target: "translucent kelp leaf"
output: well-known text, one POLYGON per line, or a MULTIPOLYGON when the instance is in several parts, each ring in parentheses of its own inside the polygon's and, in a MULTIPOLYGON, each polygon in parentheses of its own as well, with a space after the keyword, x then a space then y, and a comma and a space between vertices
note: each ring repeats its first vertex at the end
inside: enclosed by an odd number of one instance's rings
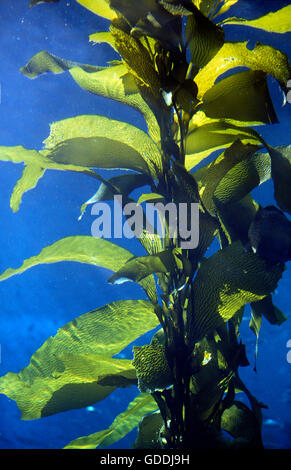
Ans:
POLYGON ((178 268, 182 269, 184 267, 178 249, 171 251, 163 251, 155 255, 144 256, 135 258, 126 262, 124 266, 115 273, 108 281, 112 283, 117 283, 121 280, 130 280, 138 282, 153 273, 166 273, 171 272, 178 268))
POLYGON ((65 446, 65 449, 87 449, 104 448, 118 441, 138 425, 143 416, 156 410, 157 408, 157 404, 151 395, 147 393, 141 393, 131 402, 129 404, 126 410, 118 415, 108 429, 103 430, 93 434, 75 439, 65 446))
MULTIPOLYGON (((244 144, 240 140, 236 140, 233 144, 220 155, 216 159, 206 166, 197 171, 194 175, 199 185, 199 193, 204 205, 211 215, 216 216, 217 208, 213 197, 216 189, 220 183, 230 170, 243 160, 248 159, 252 162, 253 153, 260 147, 258 145, 244 144)), ((267 174, 264 177, 270 177, 270 165, 271 161, 269 156, 265 155, 264 157, 260 155, 262 159, 261 161, 259 156, 257 163, 258 167, 265 165, 267 174)), ((254 163, 250 170, 253 168, 255 175, 257 175, 256 163, 254 163)), ((245 194, 241 192, 241 198, 245 194)), ((258 184, 262 181, 257 179, 258 184)), ((245 175, 243 172, 241 176, 245 175)), ((247 176, 246 179, 248 181, 247 176)))
POLYGON ((223 14, 227 11, 235 4, 240 0, 222 0, 222 4, 220 8, 217 12, 213 17, 216 18, 218 16, 223 14))
POLYGON ((119 53, 131 72, 141 84, 149 88, 151 93, 156 97, 160 97, 160 91, 161 85, 158 74, 155 69, 154 64, 148 51, 142 44, 142 43, 130 35, 113 25, 112 24, 110 30, 115 40, 115 46, 119 53))
POLYGON ((93 13, 97 15, 105 18, 110 20, 115 19, 117 15, 115 11, 110 7, 110 1, 108 0, 77 0, 77 2, 89 10, 93 13))
POLYGON ((150 136, 156 141, 160 140, 159 131, 156 119, 153 112, 141 96, 133 76, 128 73, 128 68, 124 65, 116 65, 108 67, 100 67, 83 64, 66 60, 56 56, 46 51, 41 51, 33 56, 27 64, 21 68, 21 72, 30 78, 34 78, 44 73, 51 72, 56 74, 64 72, 68 70, 74 79, 81 87, 90 92, 101 96, 115 100, 132 107, 136 109, 142 113, 147 123, 150 136))
POLYGON ((194 5, 206 16, 210 15, 210 14, 213 10, 216 3, 217 5, 217 0, 193 0, 194 5))
POLYGON ((106 43, 116 50, 115 47, 115 43, 114 38, 111 32, 107 31, 105 32, 100 32, 94 33, 89 36, 89 41, 93 42, 96 44, 106 43))
POLYGON ((138 205, 143 203, 144 202, 148 203, 158 201, 164 201, 164 197, 160 194, 156 193, 143 193, 139 198, 137 202, 138 205))
POLYGON ((249 123, 253 121, 253 125, 268 123, 277 123, 278 121, 268 89, 266 74, 260 71, 244 71, 232 75, 220 81, 204 94, 203 99, 203 104, 200 109, 209 117, 216 119, 220 118, 227 119, 232 119, 249 123))
POLYGON ((245 158, 230 169, 220 181, 215 190, 213 195, 216 206, 223 204, 229 204, 238 201, 248 194, 248 193, 261 184, 269 179, 271 175, 271 162, 269 156, 261 153, 257 153, 254 155, 250 154, 247 158, 245 158))
POLYGON ((190 327, 190 336, 197 341, 226 322, 245 304, 259 300, 270 294, 276 287, 279 280, 282 276, 284 267, 280 265, 268 269, 266 263, 256 255, 245 251, 240 242, 235 242, 229 246, 220 250, 208 259, 202 262, 194 282, 194 313, 190 327))
POLYGON ((64 59, 58 57, 52 54, 47 51, 43 50, 34 55, 26 64, 26 65, 20 68, 21 73, 32 79, 33 79, 44 73, 51 72, 55 74, 63 73, 65 71, 75 67, 81 66, 88 72, 93 73, 104 69, 104 67, 95 66, 93 65, 81 64, 77 62, 64 59))
POLYGON ((221 23, 225 24, 240 25, 249 26, 255 28, 262 29, 265 31, 284 34, 285 33, 291 31, 291 5, 287 5, 281 9, 274 12, 271 12, 259 18, 251 20, 247 20, 242 18, 228 18, 221 23))
POLYGON ((271 172, 274 185, 274 196, 279 206, 282 210, 287 212, 291 215, 291 194, 290 190, 291 174, 291 145, 287 146, 282 146, 274 147, 268 146, 268 150, 271 157, 272 164, 271 167, 272 168, 271 172))
POLYGON ((23 194, 36 186, 39 180, 43 176, 45 169, 64 170, 86 173, 88 175, 96 176, 93 171, 83 166, 58 164, 46 157, 47 152, 43 151, 39 152, 35 150, 27 149, 21 146, 10 147, 0 146, 0 160, 5 161, 10 161, 14 163, 24 163, 25 165, 22 176, 16 184, 13 190, 10 202, 11 209, 15 212, 19 209, 23 194))
POLYGON ((107 180, 109 184, 116 188, 117 192, 112 191, 109 185, 102 183, 99 187, 98 191, 87 201, 82 205, 80 218, 82 217, 87 205, 96 203, 97 201, 112 200, 116 194, 120 194, 124 196, 128 196, 133 190, 137 188, 151 183, 151 179, 147 175, 141 174, 126 174, 119 176, 113 177, 107 180))
POLYGON ((263 448, 261 437, 260 426, 255 415, 243 402, 235 401, 232 405, 223 412, 221 419, 221 428, 229 433, 237 442, 234 440, 231 445, 237 449, 246 447, 247 448, 263 448))
POLYGON ((21 267, 15 269, 9 268, 1 274, 0 281, 4 280, 16 274, 19 274, 36 265, 52 263, 63 261, 72 261, 90 264, 96 266, 100 266, 114 271, 119 269, 128 259, 132 258, 133 254, 121 247, 107 240, 99 238, 95 238, 90 236, 71 236, 59 240, 51 245, 44 248, 39 254, 24 261, 21 267))
MULTIPOLYGON (((249 128, 236 126, 232 120, 218 120, 207 118, 203 112, 199 110, 190 122, 189 129, 186 139, 185 146, 186 155, 185 160, 185 166, 188 171, 198 164, 209 155, 216 150, 230 147, 233 143, 235 141, 239 139, 245 144, 250 143, 254 145, 260 143, 256 135, 249 128)), ((241 124, 245 125, 252 124, 243 122, 241 124)))
POLYGON ((141 392, 151 392, 158 389, 164 389, 173 383, 173 376, 166 357, 165 348, 158 340, 153 340, 151 344, 140 347, 136 346, 133 346, 134 355, 134 359, 132 363, 136 370, 138 381, 138 386, 141 392))
POLYGON ((258 351, 258 343, 262 320, 262 314, 256 308, 256 304, 260 304, 259 303, 264 301, 267 297, 257 302, 253 302, 251 305, 251 318, 249 323, 249 327, 251 331, 255 334, 256 338, 255 357, 254 370, 257 371, 256 365, 257 361, 258 351))
POLYGON ((157 146, 146 133, 134 126, 125 122, 116 121, 103 116, 93 115, 84 115, 65 119, 51 124, 50 129, 50 135, 44 142, 49 152, 48 157, 57 163, 79 165, 88 167, 111 168, 123 168, 138 171, 150 175, 156 179, 162 170, 162 161, 160 152, 157 146))
POLYGON ((146 230, 143 230, 143 232, 140 236, 139 239, 144 247, 148 254, 153 255, 157 254, 163 250, 163 246, 162 239, 158 234, 150 232, 146 230))
POLYGON ((35 188, 39 180, 43 175, 46 170, 40 167, 41 166, 31 164, 24 168, 22 176, 18 181, 15 186, 12 193, 10 201, 10 206, 13 211, 14 212, 18 211, 19 207, 21 203, 23 194, 29 190, 35 188))
MULTIPOLYGON (((84 263, 105 268, 113 271, 117 271, 130 259, 134 256, 131 252, 103 238, 96 238, 89 236, 70 236, 62 239, 46 247, 37 255, 25 260, 21 267, 15 269, 9 268, 0 275, 0 281, 4 280, 16 274, 19 274, 34 266, 41 264, 45 264, 66 261, 72 261, 84 263)), ((156 291, 154 277, 150 277, 145 280, 141 280, 141 284, 151 300, 156 302, 156 291)))
POLYGON ((186 27, 186 42, 189 46, 189 49, 193 65, 199 68, 205 66, 217 53, 224 43, 224 33, 222 29, 217 26, 201 13, 197 10, 194 14, 188 17, 186 27))
POLYGON ((205 16, 209 16, 213 18, 226 12, 231 6, 235 4, 239 0, 193 0, 193 2, 196 6, 196 7, 200 9, 205 16))
POLYGON ((124 387, 136 383, 135 372, 130 360, 111 358, 138 337, 157 326, 158 322, 151 303, 143 300, 126 300, 113 302, 103 307, 80 316, 59 329, 56 335, 50 338, 33 354, 29 365, 16 374, 11 372, 0 378, 0 392, 15 400, 22 413, 22 419, 36 419, 70 409, 91 405, 103 399, 117 387, 124 387))
POLYGON ((233 68, 243 66, 253 70, 260 70, 274 77, 280 84, 283 89, 286 89, 286 84, 291 74, 291 68, 286 54, 270 46, 259 43, 251 50, 247 47, 248 41, 244 42, 225 42, 223 46, 208 64, 199 71, 195 78, 195 81, 198 87, 198 98, 202 99, 206 91, 210 89, 214 84, 217 78, 222 74, 233 68))

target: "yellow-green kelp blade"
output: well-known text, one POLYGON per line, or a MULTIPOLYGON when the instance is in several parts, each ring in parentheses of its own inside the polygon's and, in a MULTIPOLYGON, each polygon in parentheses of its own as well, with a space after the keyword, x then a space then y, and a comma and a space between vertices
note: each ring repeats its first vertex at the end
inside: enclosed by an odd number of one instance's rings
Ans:
POLYGON ((81 437, 74 440, 64 447, 67 449, 88 449, 103 448, 113 444, 122 438, 138 425, 143 416, 156 410, 157 410, 157 405, 151 394, 145 393, 141 393, 129 404, 126 410, 117 416, 109 428, 90 435, 81 437))
POLYGON ((22 419, 35 419, 71 409, 91 405, 103 399, 117 387, 125 387, 136 383, 135 371, 130 360, 111 358, 135 339, 158 325, 158 321, 151 303, 144 300, 124 300, 111 303, 98 309, 82 315, 60 328, 55 336, 50 338, 34 353, 28 366, 21 370, 18 374, 10 372, 0 378, 0 393, 4 394, 15 401, 22 413, 22 419))
POLYGON ((224 205, 236 202, 245 197, 248 193, 261 184, 269 179, 271 175, 271 161, 267 154, 256 153, 255 155, 251 155, 251 154, 235 165, 225 174, 218 184, 213 194, 213 200, 218 208, 224 205))
POLYGON ((138 380, 138 387, 141 392, 146 392, 164 389, 172 384, 173 384, 173 374, 168 363, 165 351, 165 346, 159 343, 158 340, 153 340, 151 344, 142 346, 133 346, 134 355, 133 366, 135 367, 138 380))
POLYGON ((160 151, 157 146, 145 132, 138 128, 125 122, 113 120, 103 116, 95 115, 83 115, 54 122, 50 127, 50 135, 44 142, 49 152, 48 157, 57 163, 73 165, 80 165, 88 167, 127 169, 138 171, 142 173, 148 174, 155 178, 159 175, 162 170, 162 163, 160 151))
POLYGON ((239 0, 193 0, 194 5, 206 16, 209 16, 210 18, 214 18, 219 15, 225 13, 231 6, 235 4, 239 0))
POLYGON ((277 123, 278 121, 268 89, 266 73, 261 71, 253 71, 249 70, 234 74, 218 82, 204 94, 202 107, 200 108, 208 117, 216 119, 231 119, 239 121, 243 121, 257 125, 265 123, 277 123))
POLYGON ((109 20, 116 18, 116 12, 112 9, 110 7, 110 1, 108 0, 77 0, 77 2, 89 10, 93 13, 109 20))
POLYGON ((100 44, 105 43, 109 45, 115 50, 116 50, 114 37, 110 31, 107 31, 103 32, 98 32, 94 33, 89 36, 89 41, 94 43, 95 44, 100 44))
POLYGON ((132 35, 128 34, 112 24, 110 30, 115 40, 115 45, 120 55, 128 67, 130 71, 144 86, 149 87, 151 93, 153 93, 156 97, 160 96, 160 87, 161 85, 158 73, 155 69, 154 63, 146 47, 143 46, 141 42, 135 39, 132 35))
POLYGON ((267 268, 266 262, 253 253, 247 252, 244 250, 240 242, 235 242, 229 246, 220 250, 208 259, 202 262, 197 275, 194 281, 194 314, 191 320, 190 329, 190 336, 196 341, 202 338, 207 334, 213 331, 231 318, 243 305, 260 300, 275 290, 278 282, 282 276, 283 269, 282 265, 278 265, 272 268, 267 268))
POLYGON ((257 137, 250 128, 244 126, 252 123, 241 122, 228 119, 214 119, 206 117, 202 111, 198 111, 189 124, 189 129, 185 142, 186 157, 185 158, 185 168, 189 171, 216 150, 230 147, 235 141, 239 139, 245 144, 250 143, 254 145, 260 143, 257 137), (240 126, 235 124, 235 123, 240 124, 240 126))
POLYGON ((45 264, 54 263, 62 261, 72 261, 89 264, 96 266, 100 266, 113 271, 118 270, 128 259, 132 258, 133 254, 127 250, 109 241, 102 238, 96 238, 89 236, 71 236, 59 240, 51 245, 46 247, 37 255, 25 260, 21 266, 17 269, 9 268, 0 275, 0 282, 16 274, 20 274, 32 267, 41 264, 45 264))
POLYGON ((221 23, 228 24, 249 26, 255 28, 261 29, 268 32, 284 34, 285 33, 291 31, 291 5, 287 5, 281 9, 274 12, 271 12, 259 18, 252 20, 248 20, 241 18, 228 18, 221 23))
POLYGON ((213 18, 215 18, 218 16, 223 14, 231 8, 229 7, 231 7, 236 4, 239 0, 222 0, 219 5, 220 7, 220 9, 214 14, 213 18))
POLYGON ((117 101, 134 108, 141 112, 144 117, 148 127, 149 134, 156 142, 160 140, 159 130, 156 119, 152 111, 140 94, 137 85, 133 76, 128 73, 128 69, 125 64, 121 64, 105 67, 99 67, 70 61, 59 57, 46 51, 41 51, 33 56, 24 67, 20 68, 22 73, 32 79, 37 77, 42 74, 49 72, 57 74, 69 71, 74 80, 84 89, 92 93, 117 101))
POLYGON ((221 182, 220 190, 217 197, 221 199, 221 204, 226 203, 231 201, 233 195, 233 201, 239 199, 239 192, 242 198, 248 191, 242 189, 243 184, 240 179, 245 179, 246 184, 252 184, 249 178, 253 180, 254 186, 249 186, 253 189, 257 185, 271 177, 271 161, 268 154, 258 154, 258 157, 254 156, 255 151, 260 147, 258 145, 244 144, 238 139, 227 149, 214 160, 194 173, 194 177, 196 178, 199 185, 199 193, 205 207, 212 216, 216 215, 217 209, 214 198, 214 194, 221 182), (235 188, 231 191, 228 191, 227 178, 227 174, 240 163, 246 160, 249 162, 247 174, 241 173, 239 178, 235 178, 240 188, 235 188))
POLYGON ((284 211, 291 213, 291 196, 290 189, 291 167, 291 146, 280 146, 272 147, 267 145, 269 153, 257 153, 253 156, 251 148, 254 146, 246 146, 244 152, 240 142, 236 142, 214 161, 207 166, 207 172, 203 168, 197 172, 203 202, 212 213, 216 211, 218 205, 220 206, 235 202, 242 198, 252 190, 272 177, 274 186, 274 196, 279 207, 284 211), (248 156, 246 152, 248 152, 248 147, 250 151, 248 156))
MULTIPOLYGON (((47 264, 65 261, 73 261, 101 267, 114 271, 118 271, 128 260, 134 256, 131 252, 103 238, 96 238, 89 236, 71 236, 59 240, 51 245, 46 247, 37 255, 25 260, 21 266, 15 269, 9 268, 0 275, 0 282, 16 274, 20 274, 32 267, 41 264, 47 264)), ((154 277, 152 276, 140 282, 150 299, 155 302, 156 300, 156 290, 154 277)))
POLYGON ((116 273, 112 275, 108 281, 112 283, 118 283, 123 282, 126 280, 132 280, 139 283, 141 280, 154 273, 165 273, 172 272, 177 269, 181 269, 187 267, 183 264, 183 260, 181 257, 181 250, 177 249, 173 250, 166 250, 156 254, 157 255, 149 255, 135 258, 125 263, 116 273))
POLYGON ((199 71, 195 78, 195 81, 198 87, 198 98, 202 99, 206 91, 212 87, 219 76, 231 69, 238 67, 246 67, 255 71, 260 70, 274 77, 280 84, 283 89, 286 89, 286 84, 291 74, 291 68, 286 54, 270 46, 259 43, 258 42, 252 50, 247 47, 248 41, 244 42, 225 42, 223 46, 208 64, 199 71))
POLYGON ((11 209, 15 212, 19 209, 23 194, 36 186, 39 180, 43 175, 46 169, 62 170, 66 170, 80 172, 89 175, 96 176, 93 171, 83 166, 58 164, 46 157, 48 152, 44 151, 37 152, 37 150, 27 149, 21 146, 17 146, 13 147, 9 146, 0 146, 0 160, 5 161, 9 161, 15 163, 24 163, 25 167, 21 177, 17 182, 14 188, 11 196, 10 205, 11 209))

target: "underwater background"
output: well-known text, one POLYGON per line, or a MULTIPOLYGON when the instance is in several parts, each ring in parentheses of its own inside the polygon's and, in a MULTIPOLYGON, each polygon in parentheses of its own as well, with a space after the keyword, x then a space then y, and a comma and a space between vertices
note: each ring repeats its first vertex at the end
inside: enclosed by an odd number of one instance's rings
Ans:
MULTIPOLYGON (((136 112, 121 105, 82 90, 67 73, 58 75, 46 74, 35 80, 29 80, 18 71, 35 53, 45 49, 58 56, 83 63, 105 66, 107 61, 117 59, 116 55, 109 46, 88 44, 88 34, 108 29, 108 22, 94 15, 72 0, 45 4, 28 10, 28 0, 0 0, 0 46, 1 66, 0 145, 22 145, 28 148, 42 148, 42 141, 49 135, 49 123, 80 114, 100 114, 145 128, 143 118, 136 112)), ((62 262, 33 268, 0 284, 1 325, 0 330, 1 361, 0 376, 10 371, 17 372, 29 363, 30 357, 50 335, 55 335, 58 328, 80 315, 115 300, 141 298, 143 291, 137 284, 110 285, 106 281, 110 273, 103 269, 79 263, 62 262)), ((90 235, 93 219, 89 209, 79 222, 80 206, 96 192, 98 183, 84 175, 57 171, 47 172, 35 189, 25 194, 19 211, 13 214, 8 203, 12 190, 23 169, 22 165, 0 162, 0 273, 8 267, 18 267, 24 259, 36 254, 44 247, 64 237, 72 235, 90 235)), ((245 315, 241 329, 242 340, 246 345, 250 367, 240 369, 240 374, 251 392, 269 408, 264 410, 263 439, 266 448, 291 448, 291 364, 287 360, 287 342, 291 337, 291 313, 290 302, 291 274, 289 262, 273 301, 289 319, 280 326, 269 325, 263 318, 257 361, 257 373, 253 371, 256 339, 249 329, 249 312, 245 315)), ((100 403, 83 409, 70 411, 33 421, 22 421, 15 402, 0 394, 0 449, 50 449, 61 448, 75 438, 107 428, 118 413, 124 410, 137 393, 137 387, 118 389, 100 403)), ((270 91, 280 123, 257 129, 271 146, 291 144, 291 103, 282 106, 283 97, 275 80, 269 78, 270 91)), ((275 47, 288 54, 291 61, 291 33, 280 35, 236 26, 227 28, 226 35, 231 34, 232 41, 249 39, 249 48, 258 40, 275 47)), ((274 11, 291 2, 281 1, 241 0, 230 12, 248 19, 259 17, 269 10, 274 11)), ((253 195, 263 206, 274 204, 272 181, 254 190, 253 195)), ((129 449, 137 436, 135 430, 111 447, 129 449)), ((143 254, 135 240, 121 240, 121 244, 137 254, 143 254)), ((142 338, 134 344, 142 344, 150 339, 142 338)))

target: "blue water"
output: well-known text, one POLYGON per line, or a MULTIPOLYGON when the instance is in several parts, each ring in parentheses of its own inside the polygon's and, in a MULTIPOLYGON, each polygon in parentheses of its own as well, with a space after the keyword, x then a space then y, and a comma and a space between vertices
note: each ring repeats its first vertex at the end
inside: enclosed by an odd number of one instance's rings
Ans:
MULTIPOLYGON (((27 10, 28 0, 2 0, 0 6, 1 99, 0 114, 0 145, 22 145, 28 148, 41 148, 42 142, 48 135, 50 122, 81 114, 102 114, 112 118, 127 121, 144 128, 143 120, 137 112, 83 91, 67 73, 55 76, 48 74, 31 81, 18 71, 36 52, 45 49, 64 58, 90 64, 105 65, 108 60, 116 59, 117 55, 108 46, 88 44, 88 34, 108 29, 108 22, 95 16, 73 1, 46 4, 27 10)), ((90 266, 73 263, 59 263, 29 270, 0 284, 1 314, 0 342, 1 346, 0 376, 9 371, 17 372, 29 363, 30 357, 50 335, 54 335, 59 327, 80 315, 114 300, 143 297, 143 291, 133 283, 113 286, 106 283, 108 272, 90 266)), ((89 213, 79 222, 80 206, 96 192, 97 183, 88 177, 64 172, 47 172, 35 189, 25 194, 19 211, 13 214, 9 206, 11 192, 23 169, 21 165, 0 162, 1 202, 0 206, 1 230, 0 273, 8 267, 17 267, 26 258, 38 253, 44 247, 65 236, 82 234, 89 235, 92 219, 89 213)), ((280 328, 263 322, 260 340, 256 375, 250 367, 241 370, 241 375, 254 395, 269 407, 264 413, 263 435, 266 448, 291 448, 291 365, 287 361, 287 340, 291 338, 290 315, 290 262, 286 271, 274 299, 276 304, 289 318, 280 328)), ((35 421, 21 421, 19 410, 14 402, 0 394, 0 449, 61 448, 73 439, 108 427, 119 412, 123 411, 137 392, 136 387, 125 390, 118 390, 98 404, 87 409, 69 411, 35 421)), ((280 123, 259 130, 271 145, 290 144, 291 103, 282 108, 282 96, 275 81, 270 79, 270 89, 280 123)), ((227 38, 234 40, 259 40, 279 48, 291 56, 291 33, 284 35, 266 34, 248 29, 227 27, 227 38)), ((290 2, 242 0, 241 7, 233 10, 237 16, 250 18, 260 16, 269 8, 276 10, 290 2)), ((249 331, 247 316, 242 325, 242 339, 246 343, 248 358, 253 364, 255 341, 254 335, 249 331)), ((272 183, 268 183, 254 192, 258 200, 264 205, 273 203, 272 183)), ((134 431, 112 447, 129 448, 136 437, 134 431)), ((133 240, 124 244, 138 255, 141 250, 133 240)))

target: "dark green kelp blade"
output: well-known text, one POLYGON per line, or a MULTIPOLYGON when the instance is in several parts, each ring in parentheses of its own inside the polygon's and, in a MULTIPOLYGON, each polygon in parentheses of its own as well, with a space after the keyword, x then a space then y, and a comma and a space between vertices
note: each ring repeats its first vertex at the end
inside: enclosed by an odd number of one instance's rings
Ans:
POLYGON ((197 9, 187 18, 186 33, 186 41, 189 46, 191 56, 191 60, 194 66, 198 69, 206 65, 217 53, 224 43, 224 33, 222 29, 207 18, 197 9))
POLYGON ((274 147, 268 146, 268 150, 271 158, 272 163, 271 170, 274 187, 274 196, 279 206, 282 210, 287 212, 291 215, 291 193, 290 189, 291 173, 291 145, 287 146, 282 146, 274 147))
POLYGON ((235 400, 231 407, 228 408, 222 413, 221 424, 222 429, 228 432, 234 439, 229 446, 237 449, 252 448, 262 449, 263 446, 261 438, 260 427, 255 415, 244 403, 235 400))
POLYGON ((240 242, 235 242, 229 246, 220 250, 208 259, 202 262, 200 268, 194 281, 194 314, 190 321, 189 330, 189 336, 193 339, 193 343, 202 338, 207 334, 213 331, 227 321, 245 304, 259 300, 270 294, 276 287, 283 273, 284 266, 278 265, 270 269, 267 268, 266 262, 253 253, 246 252, 243 248, 240 242))

